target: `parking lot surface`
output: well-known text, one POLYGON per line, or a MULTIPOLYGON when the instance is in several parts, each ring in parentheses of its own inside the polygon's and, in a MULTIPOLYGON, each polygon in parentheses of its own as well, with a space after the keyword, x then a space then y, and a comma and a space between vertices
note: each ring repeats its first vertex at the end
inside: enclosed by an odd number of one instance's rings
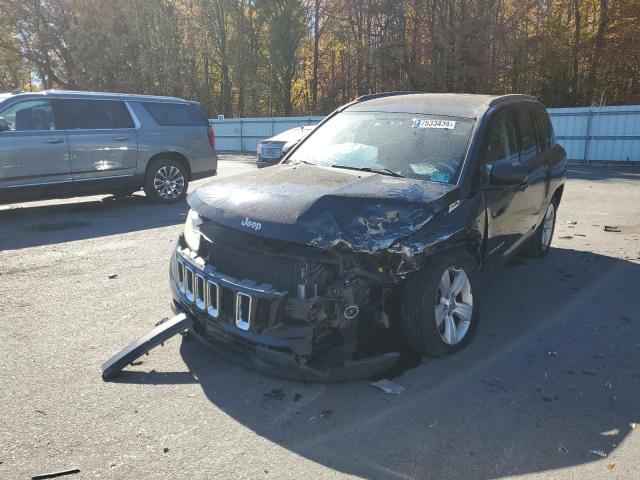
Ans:
MULTIPOLYGON (((562 479, 640 479, 640 229, 640 174, 630 171, 572 170, 560 209, 553 250, 545 260, 517 259, 484 282, 481 322, 476 340, 465 350, 445 359, 428 359, 394 380, 407 389, 402 395, 387 395, 362 381, 336 385, 302 384, 271 379, 233 364, 180 335, 157 348, 113 382, 101 381, 101 363, 170 314, 167 264, 188 210, 186 203, 164 207, 147 203, 142 193, 124 201, 102 196, 0 206, 0 406, 0 479, 23 479, 39 473, 76 468, 81 472, 64 478, 168 479, 179 478, 300 478, 481 479, 511 478, 562 479), (621 232, 605 232, 604 225, 620 227, 621 232)), ((221 156, 219 175, 239 174, 255 167, 251 157, 221 156)))

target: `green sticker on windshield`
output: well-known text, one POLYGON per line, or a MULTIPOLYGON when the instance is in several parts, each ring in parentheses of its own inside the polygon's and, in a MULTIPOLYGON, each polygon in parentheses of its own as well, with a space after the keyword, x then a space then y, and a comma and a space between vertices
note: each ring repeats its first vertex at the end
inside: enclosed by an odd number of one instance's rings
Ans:
POLYGON ((431 173, 431 180, 434 181, 442 183, 449 183, 451 176, 449 173, 443 172, 436 172, 438 171, 431 173))

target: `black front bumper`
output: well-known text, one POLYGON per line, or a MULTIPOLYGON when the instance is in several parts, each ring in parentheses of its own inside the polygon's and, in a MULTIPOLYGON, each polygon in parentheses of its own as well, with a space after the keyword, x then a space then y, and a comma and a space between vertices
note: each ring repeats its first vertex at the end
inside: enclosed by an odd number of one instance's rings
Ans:
POLYGON ((401 355, 395 351, 352 361, 346 361, 338 366, 324 367, 315 367, 317 363, 313 357, 313 327, 295 327, 266 334, 238 327, 233 317, 218 314, 215 318, 211 316, 207 307, 196 301, 197 294, 191 294, 176 275, 176 267, 182 265, 204 279, 204 283, 211 282, 235 293, 276 302, 286 302, 287 293, 275 291, 269 285, 257 285, 249 281, 238 280, 217 272, 213 267, 199 265, 186 256, 177 248, 172 259, 170 287, 173 298, 172 307, 175 313, 185 313, 192 322, 192 335, 209 348, 238 363, 268 375, 291 380, 325 382, 336 382, 367 378, 390 369, 398 360, 401 355))

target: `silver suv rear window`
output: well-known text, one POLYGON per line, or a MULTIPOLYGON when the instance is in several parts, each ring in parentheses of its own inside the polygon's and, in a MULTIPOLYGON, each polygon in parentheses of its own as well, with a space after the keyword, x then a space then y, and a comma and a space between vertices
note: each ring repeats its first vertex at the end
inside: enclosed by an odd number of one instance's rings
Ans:
POLYGON ((144 107, 158 124, 162 126, 208 126, 208 122, 205 116, 197 105, 191 104, 163 103, 159 102, 143 102, 144 107))

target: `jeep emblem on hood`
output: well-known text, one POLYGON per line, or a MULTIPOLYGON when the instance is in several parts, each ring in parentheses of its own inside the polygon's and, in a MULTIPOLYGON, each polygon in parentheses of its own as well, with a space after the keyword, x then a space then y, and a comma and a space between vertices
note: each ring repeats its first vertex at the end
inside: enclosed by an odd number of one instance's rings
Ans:
POLYGON ((261 223, 253 221, 248 218, 246 218, 242 221, 241 225, 255 230, 255 231, 259 231, 262 227, 261 223))

